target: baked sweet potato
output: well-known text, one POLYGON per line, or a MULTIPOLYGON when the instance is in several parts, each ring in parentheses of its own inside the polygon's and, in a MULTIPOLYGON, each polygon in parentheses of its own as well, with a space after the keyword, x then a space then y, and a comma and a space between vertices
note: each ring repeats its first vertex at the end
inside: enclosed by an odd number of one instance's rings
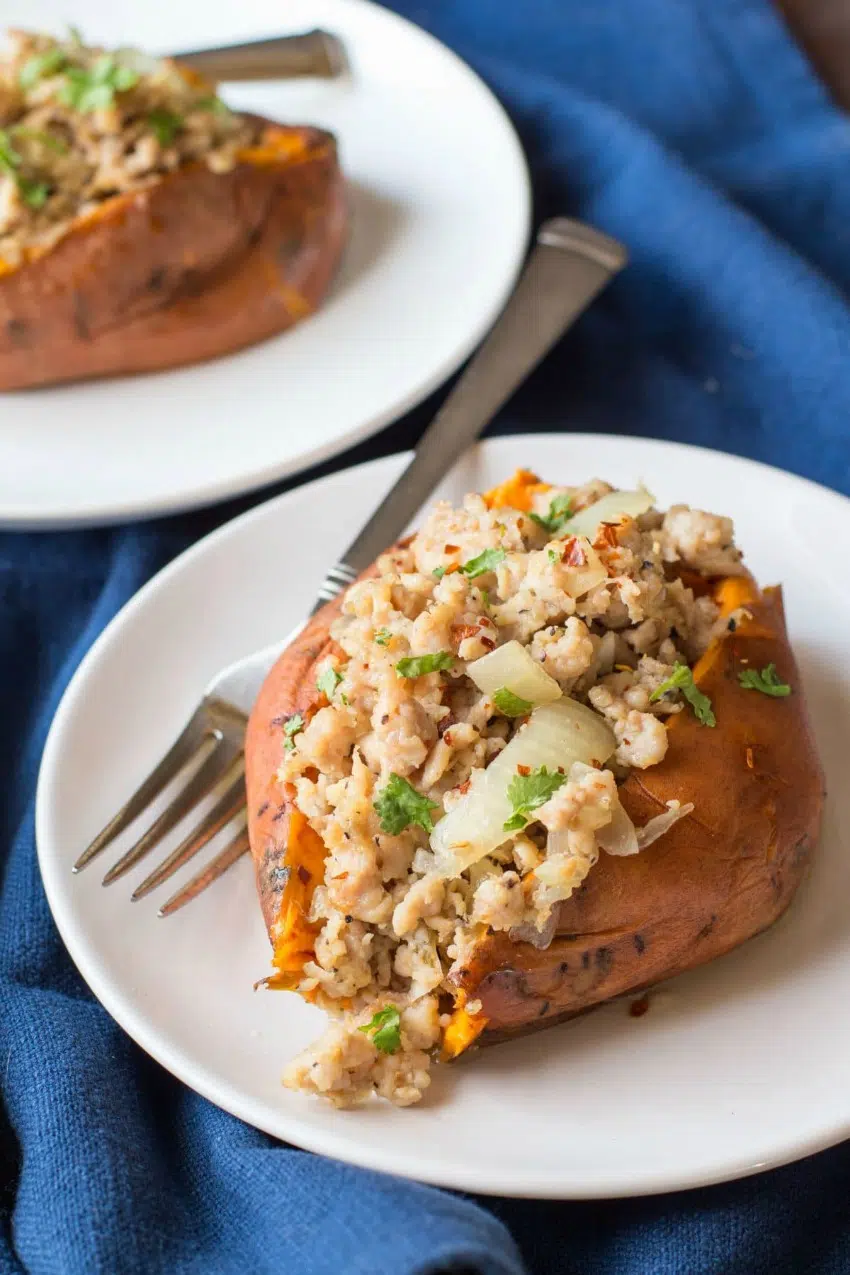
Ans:
POLYGON ((317 308, 327 289, 344 245, 346 226, 344 187, 333 136, 312 127, 290 128, 267 122, 257 144, 245 149, 232 169, 216 173, 202 163, 187 165, 143 188, 116 195, 85 214, 49 249, 13 267, 0 266, 0 391, 103 376, 154 371, 194 363, 234 351, 280 332, 317 308))
MULTIPOLYGON (((722 630, 693 667, 693 684, 710 699, 717 725, 710 730, 689 710, 667 718, 667 752, 660 764, 630 771, 618 788, 620 803, 638 827, 677 803, 693 803, 694 809, 639 854, 603 854, 581 885, 558 908, 555 936, 544 949, 514 938, 506 929, 484 932, 448 981, 454 1008, 442 1034, 442 1057, 455 1057, 478 1038, 494 1041, 535 1030, 714 959, 771 925, 791 902, 819 833, 824 783, 787 634, 780 588, 760 590, 747 573, 690 582, 716 602, 722 630), (741 671, 779 668, 791 694, 755 693, 741 685, 741 671)), ((328 630, 342 607, 339 598, 319 612, 271 671, 251 715, 246 744, 249 828, 261 906, 272 943, 274 971, 268 985, 285 989, 298 986, 320 927, 308 918, 313 891, 324 878, 325 845, 296 806, 294 787, 280 783, 284 724, 297 714, 306 721, 326 700, 316 686, 317 673, 338 650, 328 630)), ((515 484, 498 492, 494 503, 524 507, 515 484)))

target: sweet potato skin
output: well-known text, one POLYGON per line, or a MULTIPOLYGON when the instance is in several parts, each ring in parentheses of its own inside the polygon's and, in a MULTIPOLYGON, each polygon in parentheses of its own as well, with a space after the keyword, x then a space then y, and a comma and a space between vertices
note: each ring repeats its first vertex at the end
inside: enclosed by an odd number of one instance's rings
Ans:
MULTIPOLYGON (((581 888, 561 906, 557 936, 546 952, 496 933, 483 942, 456 982, 461 1003, 480 999, 487 1025, 481 1043, 536 1030, 716 958, 771 925, 789 905, 805 870, 820 829, 824 782, 786 629, 780 589, 767 589, 748 604, 751 615, 712 647, 696 670, 698 685, 711 698, 718 724, 714 729, 701 725, 688 708, 671 721, 668 753, 661 765, 631 774, 620 789, 623 804, 638 825, 662 812, 668 800, 693 801, 696 810, 639 855, 623 858, 603 854, 581 888), (741 688, 737 674, 745 667, 761 668, 772 662, 794 691, 788 698, 775 699, 741 688)), ((281 724, 291 712, 307 712, 316 701, 315 665, 332 646, 327 630, 340 608, 339 600, 322 610, 272 670, 251 716, 246 744, 250 834, 263 913, 274 945, 279 938, 278 922, 289 872, 296 866, 298 847, 290 842, 291 801, 274 778, 281 759, 281 724)))
POLYGON ((201 164, 182 169, 141 190, 114 197, 78 223, 48 252, 6 273, 0 272, 0 390, 20 389, 88 378, 161 370, 221 356, 282 331, 317 307, 328 287, 344 243, 346 227, 345 194, 333 137, 314 128, 285 128, 267 122, 259 145, 245 151, 232 171, 216 174, 201 164))
POLYGON ((688 709, 670 722, 668 755, 658 767, 632 772, 619 791, 625 808, 638 825, 661 812, 668 800, 693 801, 696 810, 639 855, 625 858, 603 855, 580 889, 562 904, 557 937, 544 953, 499 934, 486 941, 459 982, 470 996, 481 1000, 489 1034, 518 1035, 531 1023, 543 1025, 715 959, 771 925, 788 906, 802 878, 819 833, 825 786, 785 625, 781 589, 767 589, 748 606, 752 615, 717 644, 696 680, 712 702, 718 727, 703 727, 688 709), (777 699, 740 688, 738 672, 745 667, 761 669, 772 661, 794 689, 789 698, 777 699))

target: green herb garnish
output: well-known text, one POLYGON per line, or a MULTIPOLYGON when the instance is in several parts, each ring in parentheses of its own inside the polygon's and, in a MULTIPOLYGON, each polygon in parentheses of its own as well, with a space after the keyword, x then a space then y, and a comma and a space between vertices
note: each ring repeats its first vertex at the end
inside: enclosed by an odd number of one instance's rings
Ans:
POLYGON ((754 669, 746 669, 738 673, 740 685, 745 689, 755 690, 772 697, 784 697, 791 694, 791 686, 781 681, 777 673, 775 664, 770 663, 760 672, 754 669))
POLYGON ((398 661, 395 666, 396 671, 399 676, 407 678, 413 678, 452 667, 455 658, 451 652, 441 651, 436 653, 413 657, 405 657, 398 661))
POLYGON ((285 738, 284 743, 284 748, 288 751, 293 750, 295 746, 294 741, 294 736, 304 730, 305 724, 303 717, 300 713, 296 713, 289 718, 286 722, 283 729, 285 738))
POLYGON ((0 172, 4 172, 10 176, 16 184, 23 200, 32 208, 37 209, 43 206, 50 194, 50 187, 46 182, 30 180, 23 177, 19 170, 22 163, 22 156, 15 150, 8 132, 0 128, 0 172))
POLYGON ((497 565, 505 559, 506 555, 505 550, 500 548, 491 548, 485 550, 480 554, 466 562, 461 568, 462 573, 470 580, 494 570, 497 565))
POLYGON ((36 210, 42 208, 50 195, 51 188, 49 184, 43 181, 30 181, 19 177, 18 185, 22 198, 27 205, 36 210))
POLYGON ((685 665, 677 662, 671 675, 657 687, 650 697, 650 701, 656 701, 669 691, 679 689, 691 706, 698 721, 705 726, 714 727, 716 722, 710 699, 697 688, 691 670, 685 665))
POLYGON ((445 574, 447 569, 446 567, 441 565, 435 568, 432 572, 432 574, 437 581, 441 580, 445 574))
POLYGON ((391 835, 398 835, 412 824, 418 826, 429 834, 433 829, 433 819, 430 811, 439 808, 438 804, 419 793, 408 781, 397 774, 392 773, 385 787, 376 795, 373 806, 380 819, 382 830, 391 835))
POLYGON ((67 28, 69 41, 74 45, 78 47, 81 47, 83 43, 83 38, 79 27, 70 24, 67 28))
POLYGON ((479 591, 481 602, 485 610, 489 610, 490 608, 489 590, 480 587, 479 591))
POLYGON ((533 521, 551 535, 556 535, 573 516, 571 508, 571 499, 568 494, 562 493, 551 501, 548 514, 542 516, 532 512, 530 516, 533 521))
POLYGON ((379 628, 375 634, 375 640, 376 644, 385 647, 389 644, 392 636, 388 628, 379 628))
POLYGON ((112 106, 117 93, 129 90, 138 83, 139 75, 134 69, 120 63, 111 53, 99 57, 90 70, 70 66, 66 71, 65 82, 60 91, 60 97, 65 104, 82 113, 88 113, 112 106))
POLYGON ((151 129, 161 146, 168 147, 183 126, 183 117, 166 109, 155 109, 148 114, 147 121, 151 129))
POLYGON ((206 110, 221 115, 231 115, 230 109, 223 100, 216 96, 208 96, 198 99, 194 104, 194 109, 206 110))
POLYGON ((554 564, 559 561, 559 556, 555 550, 549 549, 547 552, 549 561, 554 564))
POLYGON ((400 1030, 400 1012, 396 1006, 388 1006, 376 1012, 368 1024, 361 1026, 358 1030, 365 1034, 371 1034, 373 1043, 382 1053, 391 1054, 397 1052, 401 1045, 400 1030))
POLYGON ((35 142, 44 146, 58 154, 67 154, 69 149, 67 142, 63 139, 46 131, 15 126, 10 130, 14 137, 35 142))
POLYGON ((67 64, 67 56, 60 46, 54 45, 46 50, 31 57, 24 63, 19 72, 18 79, 19 86, 26 91, 32 88, 41 80, 63 69, 67 64))
POLYGON ((544 805, 566 780, 566 775, 556 771, 550 773, 544 765, 526 775, 517 774, 511 781, 507 789, 507 795, 514 813, 503 825, 505 831, 521 831, 529 821, 533 811, 544 805))
POLYGON ((319 691, 324 693, 329 700, 333 699, 333 695, 336 688, 343 679, 343 675, 330 666, 318 677, 316 684, 319 691))
POLYGON ((516 695, 507 688, 503 687, 496 690, 493 695, 493 701, 498 710, 507 716, 512 717, 524 716, 531 712, 533 707, 532 703, 516 695))

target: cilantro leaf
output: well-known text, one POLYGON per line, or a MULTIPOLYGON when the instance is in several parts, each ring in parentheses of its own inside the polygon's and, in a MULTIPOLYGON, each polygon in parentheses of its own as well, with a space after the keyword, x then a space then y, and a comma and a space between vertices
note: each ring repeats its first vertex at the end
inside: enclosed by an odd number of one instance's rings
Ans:
POLYGON ((369 1023, 362 1026, 357 1030, 365 1034, 371 1034, 373 1043, 382 1053, 391 1054, 397 1052, 401 1045, 400 1028, 400 1012, 397 1007, 389 1005, 375 1013, 369 1023))
POLYGON ((466 562, 461 568, 462 573, 470 579, 474 579, 495 569, 497 565, 505 559, 507 553, 501 548, 486 549, 480 554, 466 562))
POLYGON ((433 570, 432 574, 437 581, 441 580, 445 574, 447 569, 446 567, 441 565, 437 567, 433 570))
POLYGON ((22 198, 27 205, 34 209, 39 209, 44 206, 50 194, 51 188, 48 183, 41 181, 30 181, 19 177, 18 185, 22 198))
POLYGON ((216 114, 227 116, 231 114, 230 109, 224 101, 218 96, 207 96, 197 100, 194 105, 195 109, 210 111, 216 114))
POLYGON ((496 690, 493 695, 493 701, 495 705, 504 715, 512 717, 523 716, 531 712, 533 707, 532 703, 516 695, 505 686, 496 690))
POLYGON ((380 819, 382 830, 390 835, 399 835, 407 826, 416 825, 429 834, 433 829, 433 819, 430 811, 439 808, 438 804, 419 793, 408 781, 395 773, 392 773, 386 785, 376 796, 373 806, 380 819))
POLYGON ((4 172, 14 180, 23 200, 32 208, 37 209, 43 206, 50 194, 49 184, 24 178, 20 171, 22 160, 20 153, 15 149, 10 136, 6 130, 0 129, 0 172, 4 172))
POLYGON ((18 181, 18 169, 22 161, 21 155, 15 149, 11 137, 6 130, 0 129, 0 169, 18 181))
POLYGON ((698 721, 705 726, 714 727, 716 722, 710 699, 696 687, 691 670, 685 665, 678 662, 674 666, 673 673, 657 687, 650 697, 651 701, 656 701, 670 690, 679 689, 691 706, 698 721))
POLYGON ((150 128, 159 143, 163 147, 169 146, 183 126, 183 117, 166 109, 155 109, 148 114, 147 121, 150 128))
POLYGON ((24 63, 19 72, 18 79, 19 86, 25 91, 35 86, 41 79, 46 78, 64 68, 67 63, 67 58, 63 50, 57 44, 31 57, 24 63))
POLYGON ((300 713, 296 713, 287 720, 283 728, 285 737, 284 748, 288 751, 294 750, 294 736, 304 730, 305 724, 303 717, 300 713))
POLYGON ((784 697, 791 694, 791 686, 781 681, 777 673, 775 664, 770 663, 760 672, 754 669, 746 669, 738 673, 740 685, 745 689, 755 690, 772 697, 784 697))
POLYGON ((11 130, 16 138, 30 140, 42 145, 58 154, 68 154, 69 145, 61 138, 47 131, 15 126, 11 130))
POLYGON ((529 517, 550 535, 556 535, 573 516, 571 508, 571 497, 566 493, 562 493, 551 501, 548 514, 542 516, 532 512, 529 517))
POLYGON ((375 633, 375 639, 376 644, 385 647, 389 644, 392 636, 389 629, 381 627, 375 633))
POLYGON ((65 82, 60 91, 61 101, 84 114, 113 106, 116 93, 126 91, 135 86, 139 79, 138 73, 131 68, 121 64, 112 54, 105 54, 98 58, 90 70, 70 66, 65 73, 65 82))
POLYGON ((505 831, 521 831, 529 821, 533 811, 544 805, 566 780, 566 775, 556 771, 551 773, 543 766, 527 775, 517 774, 508 785, 507 796, 513 808, 513 815, 502 825, 505 831))
POLYGON ((396 663, 395 668, 398 675, 407 678, 413 678, 452 667, 455 657, 450 651, 441 651, 436 653, 419 656, 403 658, 396 663))
POLYGON ((328 666, 322 674, 316 680, 317 689, 325 694, 329 701, 332 699, 336 688, 343 679, 343 675, 331 666, 328 666))

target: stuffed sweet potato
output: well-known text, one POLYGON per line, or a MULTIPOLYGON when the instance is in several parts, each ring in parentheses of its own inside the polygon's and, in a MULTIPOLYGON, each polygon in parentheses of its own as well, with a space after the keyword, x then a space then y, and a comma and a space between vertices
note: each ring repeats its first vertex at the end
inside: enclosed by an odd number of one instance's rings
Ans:
POLYGON ((486 497, 468 497, 461 510, 439 504, 416 536, 394 548, 341 598, 320 612, 272 670, 251 716, 246 747, 250 833, 261 902, 273 949, 272 987, 295 990, 331 1014, 330 1031, 288 1069, 285 1082, 346 1105, 374 1092, 403 1105, 421 1097, 433 1057, 454 1058, 471 1044, 532 1031, 717 957, 770 925, 791 901, 818 835, 824 784, 786 631, 780 589, 760 590, 742 565, 729 520, 678 505, 660 514, 646 492, 618 492, 597 481, 582 488, 551 488, 523 472, 486 497))
POLYGON ((341 253, 347 227, 344 190, 333 136, 311 127, 290 127, 229 111, 206 82, 177 65, 124 50, 113 54, 39 36, 17 34, 0 77, 0 391, 86 378, 157 370, 192 363, 237 350, 286 329, 320 305, 341 253))

